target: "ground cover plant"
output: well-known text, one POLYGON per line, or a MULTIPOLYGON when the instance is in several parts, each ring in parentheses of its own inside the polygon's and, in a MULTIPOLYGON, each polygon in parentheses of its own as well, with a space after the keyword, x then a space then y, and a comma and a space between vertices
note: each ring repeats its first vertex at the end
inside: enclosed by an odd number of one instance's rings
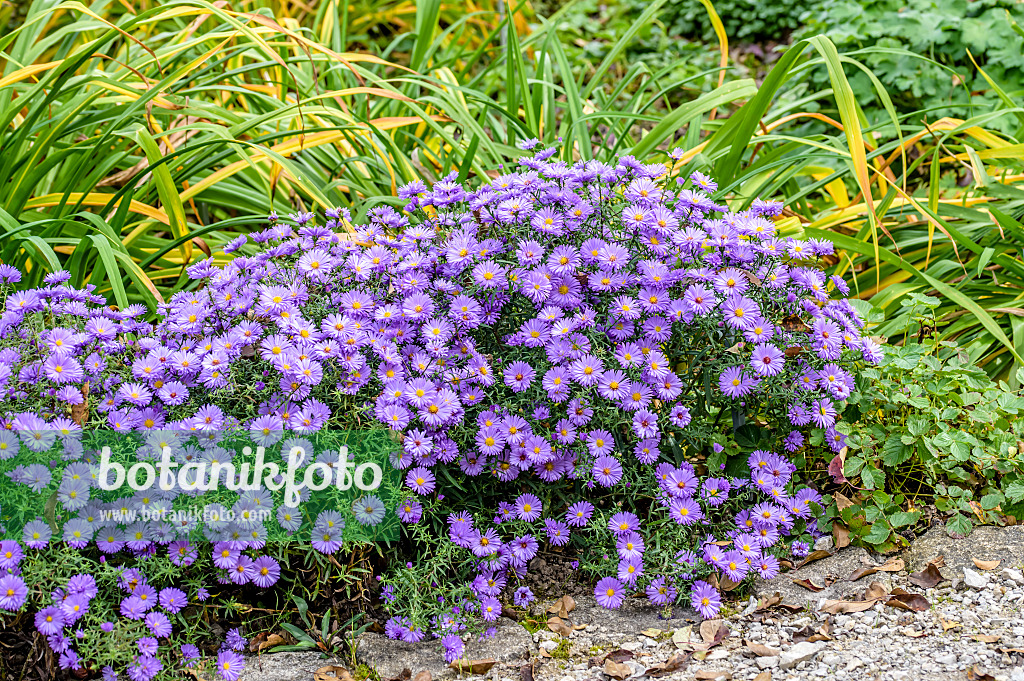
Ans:
POLYGON ((951 341, 941 340, 934 330, 934 311, 940 300, 918 295, 912 305, 918 337, 885 347, 880 363, 861 372, 843 415, 845 423, 830 435, 818 431, 811 436, 811 442, 827 441, 833 450, 827 457, 815 456, 801 463, 809 469, 805 476, 829 480, 826 514, 840 528, 837 534, 887 552, 907 544, 917 530, 941 519, 949 535, 967 535, 975 524, 1018 524, 1024 517, 1024 462, 1021 458, 1023 396, 1004 381, 995 382, 980 368, 968 350, 951 341))
MULTIPOLYGON (((274 505, 273 519, 182 525, 104 520, 104 509, 185 508, 187 494, 103 496, 93 431, 141 431, 147 435, 138 457, 155 458, 154 443, 179 458, 232 458, 231 432, 273 445, 285 428, 312 436, 360 411, 401 438, 390 462, 404 480, 405 496, 389 506, 361 495, 349 508, 350 519, 394 513, 406 526, 408 564, 382 576, 389 635, 407 640, 437 637, 451 660, 461 654, 464 633, 496 620, 506 602, 527 605, 533 596, 520 580, 541 545, 573 546, 602 606, 617 608, 628 593, 641 592, 658 606, 687 601, 709 618, 721 607, 717 584, 773 575, 790 555, 802 556, 820 532, 813 518, 820 496, 795 482, 785 452, 802 448, 810 423, 834 431, 838 409, 851 392, 854 366, 879 359, 880 348, 859 336, 860 321, 839 278, 827 279, 814 265, 832 245, 777 237, 771 220, 780 204, 761 201, 744 213, 731 213, 709 198, 715 182, 703 175, 678 176, 676 161, 565 164, 541 147, 517 169, 471 191, 450 178, 428 187, 418 182, 400 189, 409 218, 390 208, 377 208, 351 238, 335 231, 348 216, 338 210, 321 226, 310 212, 278 218, 252 237, 262 248, 222 269, 202 262, 189 270, 205 287, 175 295, 155 324, 99 305, 95 294, 66 286, 67 275, 52 275, 42 288, 7 293, 4 316, 8 480, 53 503, 45 517, 14 523, 21 504, 4 504, 5 521, 18 535, 6 539, 5 611, 33 610, 35 625, 66 669, 109 667, 138 680, 187 664, 234 679, 241 663, 239 634, 205 657, 194 647, 203 637, 177 617, 188 604, 206 600, 211 570, 225 583, 270 587, 289 569, 288 558, 324 559, 359 542, 341 534, 342 515, 330 508, 293 518, 259 490, 222 498, 236 514, 274 505), (80 548, 87 569, 65 582, 38 559, 80 548), (58 478, 37 461, 58 455, 69 463, 58 478), (274 542, 281 530, 298 531, 292 542, 274 542), (105 632, 127 645, 104 650, 105 632)), ((287 462, 287 441, 277 455, 287 462)))

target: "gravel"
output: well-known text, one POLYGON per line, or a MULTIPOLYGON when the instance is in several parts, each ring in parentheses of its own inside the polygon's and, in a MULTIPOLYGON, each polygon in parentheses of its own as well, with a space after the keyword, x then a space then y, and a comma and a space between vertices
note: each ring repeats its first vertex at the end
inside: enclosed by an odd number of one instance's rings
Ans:
MULTIPOLYGON (((687 681, 727 675, 736 680, 778 681, 888 679, 895 681, 942 681, 992 678, 996 681, 1024 681, 1024 573, 1024 535, 1014 528, 997 542, 1002 561, 995 569, 985 571, 961 555, 940 569, 944 580, 928 590, 910 583, 910 571, 923 568, 922 552, 904 554, 905 568, 894 572, 877 572, 851 583, 848 578, 855 568, 886 563, 886 558, 873 559, 861 549, 848 549, 760 585, 751 600, 731 603, 721 623, 730 632, 711 648, 703 641, 701 624, 691 611, 673 611, 668 618, 641 599, 629 599, 619 611, 604 611, 589 594, 575 592, 577 607, 568 616, 575 628, 567 640, 544 628, 531 635, 519 625, 502 618, 501 635, 491 643, 475 644, 472 652, 499 660, 486 674, 462 678, 493 681, 557 681, 610 681, 660 679, 687 681), (826 600, 851 599, 864 592, 872 583, 924 596, 930 607, 918 613, 877 602, 865 611, 833 614, 820 610, 826 600), (828 588, 817 593, 792 585, 792 580, 812 569, 828 588), (785 605, 793 604, 793 609, 760 606, 785 584, 785 605), (666 667, 686 656, 686 665, 664 674, 666 667)), ((444 665, 436 641, 397 646, 369 634, 360 644, 360 661, 378 664, 381 681, 396 677, 407 666, 413 675, 428 668, 434 679, 456 676, 444 665)), ((932 558, 955 554, 934 539, 925 551, 932 558)), ((274 674, 250 674, 246 680, 279 681, 274 674)), ((554 594, 536 608, 540 612, 558 596, 554 594)), ((706 624, 705 637, 719 626, 706 624)), ((979 554, 978 560, 994 560, 996 556, 979 554)), ((985 544, 974 544, 979 553, 988 548, 985 544)), ((291 661, 290 666, 318 667, 291 661)))

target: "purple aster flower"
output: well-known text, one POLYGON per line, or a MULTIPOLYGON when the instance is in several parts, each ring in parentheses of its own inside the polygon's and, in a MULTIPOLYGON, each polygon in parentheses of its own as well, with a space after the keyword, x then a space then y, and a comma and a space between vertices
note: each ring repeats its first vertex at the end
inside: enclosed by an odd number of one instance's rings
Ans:
POLYGON ((604 487, 610 487, 616 483, 621 479, 623 472, 621 465, 617 459, 611 456, 599 456, 594 462, 592 471, 596 482, 604 487))
POLYGON ((721 599, 720 595, 716 589, 703 580, 699 580, 694 583, 691 593, 691 604, 704 619, 713 619, 718 613, 721 606, 721 599))
POLYGON ((422 495, 430 494, 434 489, 435 485, 435 478, 432 472, 428 469, 424 467, 416 467, 409 470, 406 476, 406 485, 416 493, 422 495))
POLYGON ((216 667, 218 676, 226 681, 236 681, 244 668, 245 664, 243 656, 238 652, 231 650, 225 650, 218 653, 216 667))
POLYGON ((594 594, 598 604, 607 609, 617 609, 621 606, 625 599, 625 589, 622 583, 617 579, 613 577, 605 577, 599 581, 595 587, 594 594))

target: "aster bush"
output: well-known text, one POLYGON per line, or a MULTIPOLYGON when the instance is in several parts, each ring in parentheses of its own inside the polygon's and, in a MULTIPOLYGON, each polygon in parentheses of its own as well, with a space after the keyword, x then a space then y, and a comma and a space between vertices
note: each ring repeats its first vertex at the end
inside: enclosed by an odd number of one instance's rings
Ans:
MULTIPOLYGON (((571 552, 605 608, 638 594, 661 606, 689 602, 706 618, 720 609, 719 589, 776 573, 789 554, 802 555, 816 535, 817 492, 797 485, 786 453, 805 447, 803 431, 815 426, 832 433, 858 364, 878 361, 879 347, 859 334, 861 323, 840 279, 824 277, 815 264, 832 246, 775 233, 780 204, 759 200, 738 213, 710 198, 717 185, 701 173, 679 176, 678 154, 652 165, 624 155, 616 163, 552 161, 555 149, 539 149, 515 170, 473 190, 450 176, 430 187, 418 182, 399 189, 404 208, 374 207, 366 225, 352 227, 346 211, 330 211, 322 227, 309 212, 270 220, 266 229, 231 243, 229 253, 251 238, 260 250, 219 269, 206 261, 188 269, 197 290, 177 294, 148 321, 139 307, 117 311, 53 274, 40 289, 6 292, 0 331, 3 499, 53 496, 48 510, 7 540, 0 608, 13 612, 32 606, 40 631, 71 668, 96 664, 76 647, 74 619, 38 620, 38 613, 63 614, 72 586, 45 591, 25 578, 22 555, 68 547, 102 557, 123 623, 139 636, 126 665, 134 681, 143 681, 196 656, 166 635, 131 624, 168 611, 154 582, 192 602, 204 574, 218 575, 224 585, 270 587, 294 574, 296 560, 324 562, 353 547, 337 531, 346 516, 361 522, 390 513, 402 522, 404 559, 379 578, 390 636, 412 641, 435 636, 454 660, 468 631, 484 631, 509 606, 528 606, 534 597, 523 581, 532 559, 544 550, 571 552), (282 515, 279 495, 242 492, 223 498, 224 508, 276 507, 273 520, 181 527, 97 521, 98 510, 153 502, 98 493, 92 431, 131 433, 141 458, 169 445, 180 460, 232 455, 225 442, 241 434, 268 443, 352 427, 394 435, 380 441, 404 487, 396 505, 363 497, 345 509, 302 509, 302 519, 282 515), (53 476, 48 459, 66 462, 53 476)), ((229 645, 205 661, 230 681, 238 666, 229 645)), ((15 284, 19 272, 5 267, 0 275, 15 284)))

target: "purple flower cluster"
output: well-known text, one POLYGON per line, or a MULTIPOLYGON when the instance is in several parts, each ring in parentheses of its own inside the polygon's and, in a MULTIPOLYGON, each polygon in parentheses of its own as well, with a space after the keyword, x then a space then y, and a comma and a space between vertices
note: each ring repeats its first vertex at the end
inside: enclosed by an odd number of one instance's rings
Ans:
MULTIPOLYGON (((815 492, 794 490, 791 465, 778 454, 759 450, 750 455, 751 478, 716 476, 708 462, 724 462, 721 446, 710 452, 725 422, 771 424, 760 430, 774 452, 801 448, 804 427, 828 428, 830 446, 842 447, 835 419, 853 388, 853 362, 878 360, 879 347, 858 333, 862 324, 839 282, 824 277, 814 260, 832 253, 831 243, 781 236, 773 223, 781 204, 759 200, 735 213, 710 198, 715 182, 699 173, 676 178, 669 163, 646 164, 626 155, 615 163, 555 161, 549 148, 520 160, 520 168, 471 191, 449 176, 429 187, 417 181, 398 190, 405 211, 376 206, 353 234, 338 234, 341 213, 331 210, 323 227, 304 212, 249 236, 261 249, 218 268, 207 260, 188 268, 198 287, 177 294, 147 323, 139 306, 114 311, 90 290, 72 289, 63 275, 51 275, 43 288, 9 294, 0 321, 0 404, 4 409, 0 461, 22 446, 40 453, 59 445, 69 459, 80 446, 80 406, 89 404, 87 427, 151 432, 154 442, 207 433, 211 441, 179 456, 210 456, 220 431, 239 428, 270 442, 286 429, 306 434, 343 422, 344 412, 362 404, 380 424, 400 434, 402 447, 392 458, 409 492, 394 511, 406 524, 419 524, 428 512, 449 512, 447 538, 473 565, 468 596, 446 604, 431 617, 396 615, 387 625, 387 635, 413 641, 432 629, 451 658, 461 653, 460 627, 469 615, 492 623, 500 614, 503 588, 521 605, 534 597, 518 584, 543 543, 560 548, 585 529, 618 556, 598 571, 596 595, 603 606, 617 608, 628 593, 642 593, 659 606, 688 599, 707 617, 716 613, 720 597, 703 577, 715 572, 731 580, 776 573, 782 539, 816 529, 809 523, 815 492), (450 479, 516 488, 491 519, 442 504, 450 479), (657 501, 643 518, 634 508, 611 515, 586 499, 638 489, 657 501), (653 543, 675 546, 668 563, 644 547, 653 543), (734 514, 732 531, 713 535, 725 513, 734 514), (558 488, 577 500, 552 504, 550 490, 558 488), (232 398, 244 387, 247 400, 232 398)), ((165 530, 99 527, 82 519, 94 491, 88 475, 62 476, 57 497, 70 516, 60 539, 80 548, 92 541, 105 553, 167 545, 194 559, 194 548, 165 530)), ((259 532, 235 527, 213 548, 213 560, 230 582, 270 587, 281 573, 275 560, 243 553, 262 548, 259 532)), ((337 518, 320 515, 312 531, 313 549, 330 554, 342 547, 337 518)), ((28 464, 9 471, 9 477, 38 491, 52 485, 48 467, 28 464)), ((27 524, 23 544, 42 547, 52 538, 46 522, 27 524)), ((133 593, 121 606, 125 618, 148 613, 133 593)), ((369 502, 362 511, 369 518, 384 510, 369 502)), ((234 671, 234 659, 225 654, 224 678, 234 671)))

